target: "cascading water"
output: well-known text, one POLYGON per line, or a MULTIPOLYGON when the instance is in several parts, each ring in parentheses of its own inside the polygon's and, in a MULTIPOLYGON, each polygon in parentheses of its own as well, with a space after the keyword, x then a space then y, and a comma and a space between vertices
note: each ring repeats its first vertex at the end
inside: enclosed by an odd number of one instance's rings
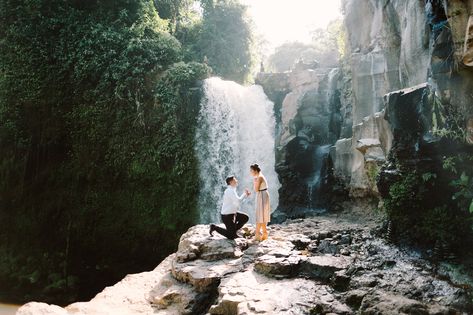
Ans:
POLYGON ((331 145, 323 145, 321 146, 317 146, 314 152, 313 158, 314 162, 314 171, 308 179, 307 181, 308 201, 308 209, 314 209, 317 205, 321 181, 321 174, 322 168, 324 163, 323 162, 329 152, 331 145))
MULTIPOLYGON (((222 195, 225 188, 225 178, 232 174, 238 177, 240 194, 246 186, 252 191, 252 178, 249 173, 249 166, 254 163, 258 163, 267 179, 271 198, 271 207, 274 212, 278 204, 278 191, 280 184, 275 169, 275 150, 274 146, 275 122, 273 111, 273 103, 269 101, 261 86, 256 85, 245 87, 231 81, 225 81, 218 78, 211 78, 204 81, 204 98, 202 102, 198 120, 198 126, 196 134, 196 152, 199 163, 200 185, 199 207, 201 223, 218 222, 222 195)), ((254 222, 254 193, 242 203, 241 210, 250 216, 250 222, 254 222)))

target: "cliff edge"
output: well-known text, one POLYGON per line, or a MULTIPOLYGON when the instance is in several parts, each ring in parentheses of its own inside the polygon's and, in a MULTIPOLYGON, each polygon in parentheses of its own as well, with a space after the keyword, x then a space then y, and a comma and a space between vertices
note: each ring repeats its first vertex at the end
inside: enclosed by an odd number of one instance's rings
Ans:
POLYGON ((115 285, 105 289, 89 302, 78 302, 62 308, 58 306, 34 302, 26 304, 19 309, 17 315, 120 314, 356 314, 463 314, 472 310, 470 293, 467 288, 439 275, 436 267, 412 252, 401 250, 380 237, 381 230, 376 219, 355 219, 332 215, 289 221, 283 224, 271 226, 269 239, 260 243, 252 241, 252 226, 245 226, 242 237, 233 241, 227 240, 219 235, 209 236, 207 225, 198 225, 190 228, 181 238, 177 252, 169 256, 152 271, 129 275, 115 285))

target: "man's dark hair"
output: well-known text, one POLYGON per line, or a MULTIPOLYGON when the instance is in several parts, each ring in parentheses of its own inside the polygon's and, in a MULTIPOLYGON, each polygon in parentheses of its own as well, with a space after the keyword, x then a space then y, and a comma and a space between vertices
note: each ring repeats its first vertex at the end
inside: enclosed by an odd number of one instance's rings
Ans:
POLYGON ((229 176, 226 178, 226 184, 229 185, 230 185, 230 183, 234 180, 235 176, 233 175, 229 176))

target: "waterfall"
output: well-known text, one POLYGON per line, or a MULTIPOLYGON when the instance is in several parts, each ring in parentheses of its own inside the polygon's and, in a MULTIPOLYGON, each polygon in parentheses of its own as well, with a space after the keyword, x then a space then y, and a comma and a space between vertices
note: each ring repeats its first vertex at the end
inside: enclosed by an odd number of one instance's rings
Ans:
POLYGON ((319 200, 318 200, 321 183, 322 168, 324 167, 324 160, 327 156, 330 150, 331 145, 321 145, 316 147, 313 154, 314 167, 314 171, 308 179, 307 181, 308 201, 308 208, 313 209, 317 207, 319 200))
MULTIPOLYGON (((280 184, 275 169, 275 122, 273 110, 273 104, 264 93, 262 87, 256 85, 245 87, 231 81, 225 81, 218 78, 211 78, 204 81, 204 94, 198 119, 195 148, 199 163, 200 191, 198 204, 201 223, 219 222, 222 195, 226 186, 225 179, 228 175, 235 175, 239 181, 238 190, 241 194, 246 186, 252 191, 252 178, 249 173, 249 166, 254 163, 258 163, 267 179, 271 201, 271 207, 274 212, 278 204, 278 191, 280 184)), ((254 193, 242 203, 241 210, 250 216, 250 222, 254 222, 254 193)))

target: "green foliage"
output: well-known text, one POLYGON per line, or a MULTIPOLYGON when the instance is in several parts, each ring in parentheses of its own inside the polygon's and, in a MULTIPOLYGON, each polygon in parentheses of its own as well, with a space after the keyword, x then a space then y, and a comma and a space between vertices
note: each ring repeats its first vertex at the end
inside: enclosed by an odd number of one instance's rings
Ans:
POLYGON ((242 83, 250 81, 256 64, 255 59, 255 41, 252 31, 252 23, 246 12, 247 8, 236 0, 200 0, 200 11, 195 9, 195 2, 193 7, 188 0, 179 1, 160 0, 155 2, 161 15, 170 19, 170 29, 172 33, 182 44, 183 57, 184 61, 198 61, 207 63, 212 69, 213 74, 229 80, 233 80, 242 83), (170 17, 178 13, 177 18, 170 17))
POLYGON ((204 12, 202 23, 195 24, 189 32, 191 37, 197 36, 197 43, 189 47, 193 54, 199 56, 203 60, 207 60, 215 75, 220 76, 225 79, 232 80, 242 83, 248 82, 255 66, 254 47, 255 43, 252 31, 252 25, 250 20, 246 13, 247 8, 237 1, 231 0, 208 0, 206 1, 201 1, 204 12))
POLYGON ((391 186, 390 195, 385 202, 389 215, 402 226, 402 230, 415 239, 422 242, 432 242, 436 240, 441 240, 459 248, 459 243, 469 247, 473 242, 473 157, 471 157, 471 149, 465 144, 466 132, 464 115, 454 106, 446 101, 442 101, 434 91, 426 95, 428 102, 424 102, 423 114, 425 118, 422 122, 425 130, 438 141, 439 156, 432 155, 430 163, 424 163, 427 169, 419 175, 404 176, 397 182, 391 186))
POLYGON ((423 182, 427 183, 428 182, 433 179, 437 178, 437 174, 435 173, 428 172, 423 174, 422 173, 422 178, 423 182))
POLYGON ((437 137, 459 142, 464 142, 466 138, 465 120, 463 114, 456 107, 449 104, 443 104, 440 98, 434 92, 429 95, 431 107, 431 126, 432 134, 437 137))
POLYGON ((347 38, 347 33, 345 27, 343 23, 343 20, 340 19, 332 21, 328 26, 328 29, 329 37, 334 39, 336 43, 336 46, 341 60, 348 57, 347 38))
POLYGON ((424 235, 426 228, 421 223, 425 218, 431 216, 426 216, 423 206, 424 206, 426 197, 428 190, 423 180, 424 175, 420 176, 415 172, 411 172, 406 174, 397 182, 392 185, 389 192, 389 197, 384 200, 385 208, 389 217, 398 227, 402 228, 401 232, 408 233, 408 236, 418 241, 424 239, 429 239, 430 236, 424 235))
POLYGON ((298 60, 302 59, 306 62, 310 62, 318 59, 318 54, 315 48, 311 45, 299 42, 287 42, 276 48, 274 53, 268 58, 268 68, 273 71, 278 72, 290 71, 298 60))
MULTIPOLYGON (((415 170, 405 174, 390 187, 389 197, 384 200, 385 208, 389 217, 395 224, 400 233, 417 242, 432 244, 437 240, 441 240, 453 245, 461 244, 467 241, 472 235, 471 225, 473 218, 466 210, 466 204, 458 202, 461 200, 471 202, 470 191, 465 191, 466 187, 470 184, 469 179, 461 174, 458 179, 449 180, 449 174, 428 172, 420 174, 415 170)), ((452 161, 447 158, 444 166, 451 172, 452 161)))
POLYGON ((312 31, 312 42, 309 44, 298 42, 291 42, 285 43, 275 49, 275 51, 268 59, 268 68, 276 72, 290 71, 298 60, 302 60, 306 63, 310 63, 316 61, 325 67, 335 67, 339 65, 339 61, 345 54, 345 32, 342 20, 338 19, 333 21, 324 29, 320 28, 312 31))
POLYGON ((169 31, 174 35, 183 27, 195 23, 196 20, 198 20, 199 13, 193 9, 193 4, 196 2, 192 0, 153 0, 159 15, 161 18, 169 21, 169 31))
POLYGON ((312 42, 313 46, 319 55, 319 59, 329 61, 335 58, 336 62, 341 58, 343 58, 346 53, 346 49, 345 44, 346 40, 345 38, 346 34, 343 23, 342 19, 337 19, 332 21, 331 21, 325 29, 320 28, 312 31, 312 42))
POLYGON ((367 177, 368 177, 368 183, 370 186, 372 190, 374 190, 376 186, 376 180, 379 173, 379 167, 376 162, 370 162, 365 164, 367 177))
POLYGON ((468 154, 463 153, 444 159, 443 166, 444 169, 454 175, 454 178, 450 181, 450 185, 453 189, 452 199, 461 210, 467 211, 473 215, 473 170, 471 166, 473 165, 473 157, 468 154))
POLYGON ((0 76, 0 221, 0 256, 7 258, 0 260, 0 294, 24 300, 37 299, 62 303, 70 299, 89 298, 105 285, 116 281, 128 273, 154 267, 161 259, 174 250, 181 233, 196 221, 197 169, 194 153, 194 131, 200 100, 199 81, 210 75, 207 65, 194 62, 183 63, 182 44, 167 32, 169 24, 160 18, 151 0, 79 1, 4 0, 0 12, 1 31, 0 76))
POLYGON ((461 236, 457 234, 459 225, 454 223, 459 223, 462 227, 460 219, 456 215, 454 211, 451 211, 447 205, 441 205, 428 210, 422 218, 421 224, 419 224, 419 231, 423 239, 432 240, 440 240, 445 241, 450 244, 453 244, 458 241, 461 236))
POLYGON ((390 189, 390 198, 385 200, 385 206, 390 216, 400 216, 399 219, 404 216, 403 212, 407 212, 413 213, 419 210, 420 204, 424 197, 426 190, 421 188, 419 177, 415 172, 406 174, 400 181, 393 184, 390 189))

